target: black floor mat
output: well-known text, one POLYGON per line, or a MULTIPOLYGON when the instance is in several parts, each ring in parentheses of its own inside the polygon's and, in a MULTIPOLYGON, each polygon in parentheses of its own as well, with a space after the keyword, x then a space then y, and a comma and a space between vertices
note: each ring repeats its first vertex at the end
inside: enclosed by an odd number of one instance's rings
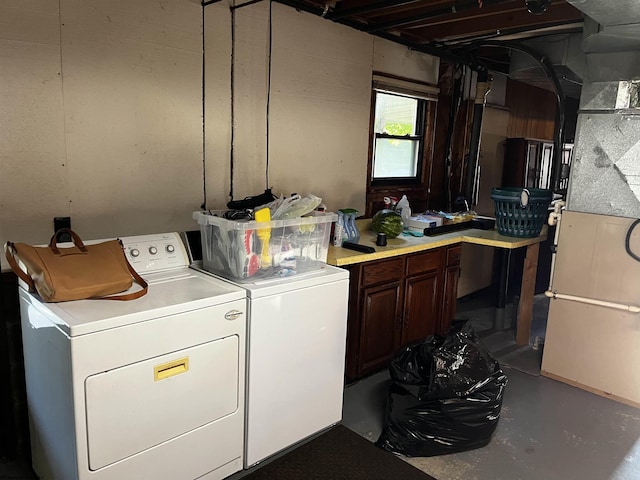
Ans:
POLYGON ((260 467, 242 480, 399 480, 436 480, 392 454, 378 448, 372 443, 344 426, 338 425, 325 433, 268 464, 260 467))

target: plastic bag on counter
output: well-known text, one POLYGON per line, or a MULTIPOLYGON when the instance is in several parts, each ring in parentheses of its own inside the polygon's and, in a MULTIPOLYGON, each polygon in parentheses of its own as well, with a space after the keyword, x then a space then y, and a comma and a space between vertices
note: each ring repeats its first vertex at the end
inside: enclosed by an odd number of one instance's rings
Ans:
POLYGON ((270 209, 271 220, 280 220, 300 217, 312 212, 322 203, 322 199, 310 193, 307 197, 301 197, 298 193, 286 198, 282 197, 278 198, 271 202, 262 206, 270 209))
POLYGON ((488 444, 499 420, 504 390, 508 380, 497 362, 479 340, 471 325, 467 322, 453 327, 447 337, 431 336, 424 343, 406 346, 396 354, 389 368, 392 381, 388 396, 383 430, 376 444, 380 448, 403 455, 425 457, 471 450, 488 444))

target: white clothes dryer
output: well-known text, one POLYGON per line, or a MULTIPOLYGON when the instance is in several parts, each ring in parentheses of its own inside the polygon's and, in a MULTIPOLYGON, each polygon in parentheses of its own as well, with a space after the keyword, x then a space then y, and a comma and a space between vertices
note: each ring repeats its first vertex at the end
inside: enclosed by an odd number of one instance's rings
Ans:
POLYGON ((20 288, 20 299, 27 394, 30 425, 33 469, 41 478, 65 480, 180 479, 221 479, 241 470, 243 465, 244 415, 245 342, 247 301, 245 290, 189 268, 186 251, 178 233, 121 238, 130 263, 149 284, 148 294, 133 301, 87 300, 45 304, 38 296, 20 288))

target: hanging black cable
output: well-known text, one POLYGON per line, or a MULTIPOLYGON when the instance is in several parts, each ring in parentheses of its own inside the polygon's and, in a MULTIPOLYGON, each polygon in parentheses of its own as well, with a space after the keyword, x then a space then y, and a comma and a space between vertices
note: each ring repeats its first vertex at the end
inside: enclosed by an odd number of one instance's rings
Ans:
POLYGON ((488 87, 488 71, 485 69, 478 69, 476 93, 473 108, 473 114, 470 144, 467 163, 464 175, 463 192, 464 198, 467 200, 469 208, 477 203, 478 170, 482 124, 488 87))
POLYGON ((565 102, 566 98, 558 77, 549 58, 533 49, 520 43, 492 41, 481 41, 473 45, 474 48, 487 47, 506 48, 512 50, 519 51, 528 55, 538 63, 553 86, 555 91, 557 104, 554 137, 554 159, 551 171, 551 177, 553 180, 552 190, 557 191, 559 187, 560 175, 560 166, 562 162, 562 147, 564 143, 565 112, 565 102))
POLYGON ((630 239, 633 231, 638 224, 640 224, 640 219, 636 219, 631 225, 628 230, 626 234, 625 241, 625 249, 628 254, 637 261, 639 261, 640 263, 640 256, 637 255, 632 252, 630 248, 630 239))
POLYGON ((202 8, 202 151, 203 149, 202 158, 203 193, 203 201, 201 205, 201 209, 206 210, 206 202, 207 198, 206 185, 206 143, 205 136, 206 132, 205 127, 205 116, 206 112, 205 105, 205 6, 203 3, 202 8))
POLYGON ((235 93, 234 84, 235 84, 234 77, 235 47, 235 9, 231 8, 230 12, 231 22, 231 44, 230 79, 230 120, 231 124, 230 133, 230 185, 229 196, 232 201, 233 199, 234 163, 234 135, 235 131, 234 98, 234 91, 235 93))
POLYGON ((271 84, 272 53, 272 8, 273 2, 270 0, 269 3, 268 40, 269 45, 268 56, 268 65, 267 88, 266 115, 266 154, 265 177, 265 190, 269 189, 269 153, 270 149, 269 120, 270 106, 271 84))
POLYGON ((455 70, 452 76, 454 80, 451 95, 451 102, 449 114, 449 122, 447 128, 445 151, 444 179, 445 191, 445 209, 450 212, 452 206, 451 185, 452 159, 452 143, 456 120, 459 111, 461 100, 462 74, 460 71, 462 67, 459 64, 455 66, 455 70))

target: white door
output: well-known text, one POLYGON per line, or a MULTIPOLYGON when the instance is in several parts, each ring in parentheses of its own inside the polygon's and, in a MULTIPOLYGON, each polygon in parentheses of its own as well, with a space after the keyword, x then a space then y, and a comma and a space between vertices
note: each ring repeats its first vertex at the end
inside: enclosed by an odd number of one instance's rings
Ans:
POLYGON ((239 366, 239 336, 233 335, 228 337, 87 377, 85 384, 89 466, 90 470, 97 470, 235 412, 238 408, 239 366))
POLYGON ((250 466, 283 449, 341 420, 343 395, 348 289, 347 279, 251 300, 248 343, 247 422, 247 437, 245 457, 245 466, 250 466))

